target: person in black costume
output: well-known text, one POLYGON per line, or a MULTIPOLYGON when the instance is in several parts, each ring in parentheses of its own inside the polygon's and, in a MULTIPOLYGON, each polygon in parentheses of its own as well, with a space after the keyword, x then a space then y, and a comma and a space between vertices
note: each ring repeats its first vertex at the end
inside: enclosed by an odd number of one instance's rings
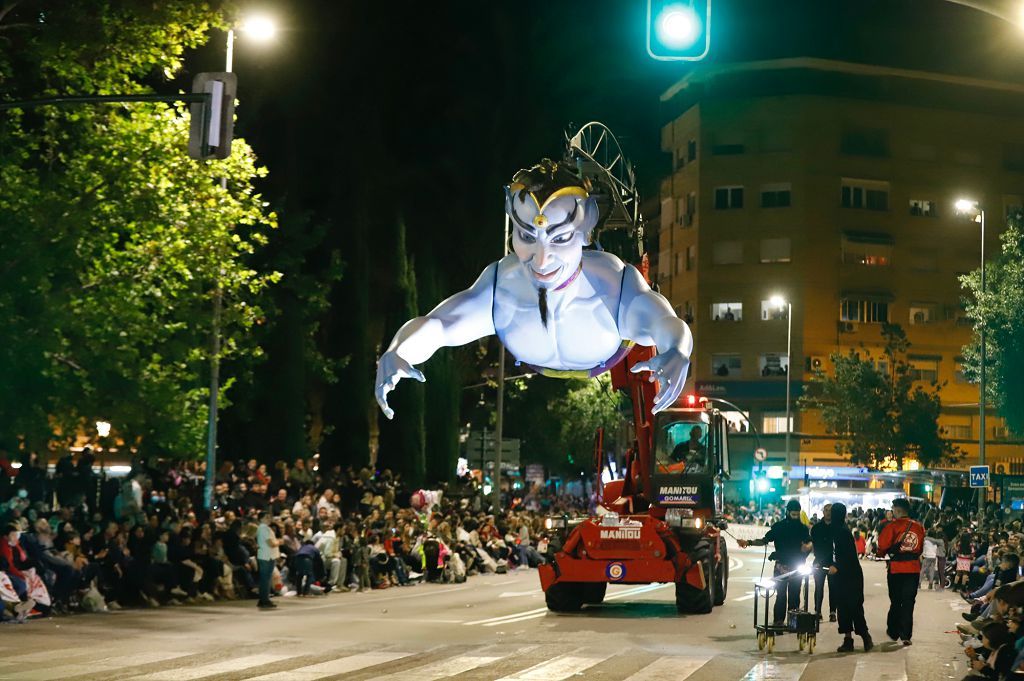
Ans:
POLYGON ((853 632, 862 637, 865 652, 871 650, 873 643, 869 633, 864 611, 864 578, 852 534, 846 523, 846 506, 841 503, 834 503, 831 510, 831 527, 834 544, 834 559, 829 570, 834 588, 830 593, 830 603, 835 603, 837 607, 839 632, 844 634, 844 641, 836 652, 849 652, 854 650, 853 632))
POLYGON ((775 543, 775 550, 767 559, 775 561, 774 577, 777 583, 776 601, 774 607, 774 625, 780 627, 785 627, 788 609, 798 609, 800 605, 800 593, 802 581, 798 573, 784 576, 798 569, 805 562, 806 556, 812 549, 811 539, 807 528, 801 521, 801 508, 798 500, 792 498, 786 505, 787 516, 773 525, 763 538, 755 540, 738 540, 739 546, 744 549, 750 546, 763 546, 769 543, 775 543))

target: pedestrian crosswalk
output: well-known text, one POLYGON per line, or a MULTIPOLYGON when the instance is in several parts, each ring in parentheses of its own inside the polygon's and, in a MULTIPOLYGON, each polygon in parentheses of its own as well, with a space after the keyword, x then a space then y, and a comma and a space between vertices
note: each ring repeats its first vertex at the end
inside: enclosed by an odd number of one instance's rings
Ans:
POLYGON ((413 678, 422 681, 453 678, 465 681, 554 681, 583 678, 611 681, 912 681, 917 677, 908 675, 907 650, 895 649, 867 655, 807 655, 789 651, 776 655, 721 653, 682 648, 677 651, 651 650, 626 645, 620 648, 579 645, 532 644, 446 645, 417 649, 400 645, 377 646, 361 645, 314 651, 295 642, 275 641, 264 646, 156 651, 131 651, 117 656, 86 648, 67 649, 57 656, 52 652, 0 656, 0 679, 7 681, 43 681, 50 678, 77 681, 300 681, 352 680, 395 681, 413 678))

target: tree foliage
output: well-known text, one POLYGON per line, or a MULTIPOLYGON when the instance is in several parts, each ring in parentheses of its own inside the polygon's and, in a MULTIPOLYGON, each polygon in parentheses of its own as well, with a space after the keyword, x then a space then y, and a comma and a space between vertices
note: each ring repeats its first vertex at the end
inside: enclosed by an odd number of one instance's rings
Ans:
POLYGON ((1016 434, 1024 434, 1024 217, 1019 212, 1009 217, 1007 229, 1000 237, 1001 249, 997 257, 986 262, 986 290, 981 292, 981 272, 977 270, 961 277, 961 284, 970 295, 965 301, 967 315, 974 320, 974 335, 970 344, 964 348, 964 373, 970 381, 978 382, 980 377, 980 333, 984 328, 986 339, 986 402, 995 405, 1010 430, 1016 434))
POLYGON ((624 399, 622 393, 612 388, 610 374, 606 372, 596 379, 573 381, 564 397, 551 405, 552 410, 560 422, 559 436, 561 451, 572 459, 574 469, 590 472, 595 433, 600 427, 610 434, 615 433, 623 418, 624 399))
POLYGON ((959 458, 958 449, 942 437, 938 422, 941 407, 940 394, 942 385, 934 382, 927 388, 916 384, 906 355, 910 344, 903 329, 898 324, 884 324, 881 331, 886 344, 881 355, 886 360, 883 369, 868 355, 852 349, 846 354, 834 353, 831 357, 835 372, 830 376, 819 370, 813 377, 808 394, 799 400, 801 408, 819 410, 827 431, 837 437, 836 452, 848 456, 853 463, 877 468, 892 460, 901 471, 906 458, 913 457, 926 467, 959 458))
MULTIPOLYGON (((37 446, 56 439, 69 440, 99 418, 112 422, 116 436, 149 452, 195 455, 203 450, 214 290, 223 293, 222 358, 259 355, 249 330, 264 320, 258 296, 278 275, 253 268, 250 258, 263 247, 276 220, 252 184, 265 174, 248 145, 236 139, 231 158, 217 162, 196 162, 187 158, 188 114, 184 107, 144 104, 28 108, 0 113, 0 282, 0 378, 7 388, 0 400, 0 425, 37 446)), ((173 75, 185 50, 203 43, 209 29, 224 22, 219 6, 186 0, 155 3, 27 0, 0 8, 0 98, 9 101, 61 94, 121 94, 148 91, 147 81, 173 75)))

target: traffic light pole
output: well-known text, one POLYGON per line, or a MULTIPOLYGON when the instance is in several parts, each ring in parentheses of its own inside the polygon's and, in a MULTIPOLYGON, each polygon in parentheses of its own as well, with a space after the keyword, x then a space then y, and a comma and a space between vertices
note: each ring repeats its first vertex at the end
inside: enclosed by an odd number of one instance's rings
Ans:
POLYGON ((113 103, 156 102, 176 103, 175 102, 208 104, 212 95, 207 93, 191 93, 187 94, 163 95, 154 94, 75 96, 56 97, 0 102, 0 110, 33 108, 38 106, 113 103))

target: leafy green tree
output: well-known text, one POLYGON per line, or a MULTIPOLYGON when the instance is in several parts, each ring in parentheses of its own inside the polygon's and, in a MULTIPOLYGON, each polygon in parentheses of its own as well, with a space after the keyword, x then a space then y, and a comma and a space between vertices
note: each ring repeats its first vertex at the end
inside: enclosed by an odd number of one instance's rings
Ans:
POLYGON ((1001 237, 1001 249, 997 256, 986 263, 986 291, 981 293, 980 269, 961 277, 962 286, 970 295, 965 302, 967 314, 975 322, 975 332, 970 344, 964 348, 964 372, 968 379, 978 383, 980 376, 980 333, 983 328, 986 334, 986 402, 995 405, 1011 431, 1017 434, 1024 434, 1024 216, 1019 212, 1009 218, 1008 227, 1001 237))
MULTIPOLYGON (((399 389, 389 393, 389 402, 395 410, 396 418, 392 420, 380 417, 379 452, 377 462, 378 468, 390 468, 395 472, 400 472, 411 484, 421 484, 425 478, 424 385, 415 380, 409 379, 403 381, 399 389)), ((402 324, 418 315, 417 290, 414 259, 406 253, 405 223, 399 219, 396 223, 395 238, 396 277, 389 308, 390 312, 385 335, 388 339, 393 337, 402 324)))
POLYGON ((915 383, 906 354, 910 344, 903 329, 898 324, 883 324, 882 332, 885 343, 883 354, 887 362, 888 373, 881 371, 871 357, 852 349, 848 354, 834 353, 831 357, 835 369, 831 376, 819 370, 813 377, 808 392, 798 403, 801 408, 819 410, 827 431, 837 437, 836 452, 847 457, 855 464, 878 467, 888 460, 895 461, 898 469, 902 470, 906 458, 914 457, 926 468, 944 461, 955 461, 959 455, 958 449, 942 437, 938 422, 941 407, 940 394, 942 386, 933 382, 927 389, 915 383))
MULTIPOLYGON (((99 417, 112 422, 116 436, 145 451, 190 456, 203 452, 214 290, 223 293, 222 358, 259 355, 248 330, 263 319, 258 296, 278 275, 253 268, 251 256, 265 245, 275 219, 252 184, 265 173, 247 144, 237 139, 230 159, 200 163, 187 158, 188 112, 182 107, 133 104, 13 109, 0 115, 0 290, 0 378, 7 387, 0 399, 0 423, 36 447, 71 439, 99 417)), ((182 0, 154 3, 107 0, 28 0, 0 5, 0 100, 10 101, 62 94, 123 94, 150 91, 147 82, 174 75, 186 50, 204 43, 210 28, 224 24, 220 5, 182 0)))
POLYGON ((572 458, 571 470, 592 473, 592 459, 595 434, 598 428, 605 428, 607 438, 615 433, 623 419, 623 394, 611 387, 610 373, 605 373, 595 379, 572 381, 564 397, 550 406, 560 422, 559 438, 561 451, 565 453, 566 459, 572 458))

